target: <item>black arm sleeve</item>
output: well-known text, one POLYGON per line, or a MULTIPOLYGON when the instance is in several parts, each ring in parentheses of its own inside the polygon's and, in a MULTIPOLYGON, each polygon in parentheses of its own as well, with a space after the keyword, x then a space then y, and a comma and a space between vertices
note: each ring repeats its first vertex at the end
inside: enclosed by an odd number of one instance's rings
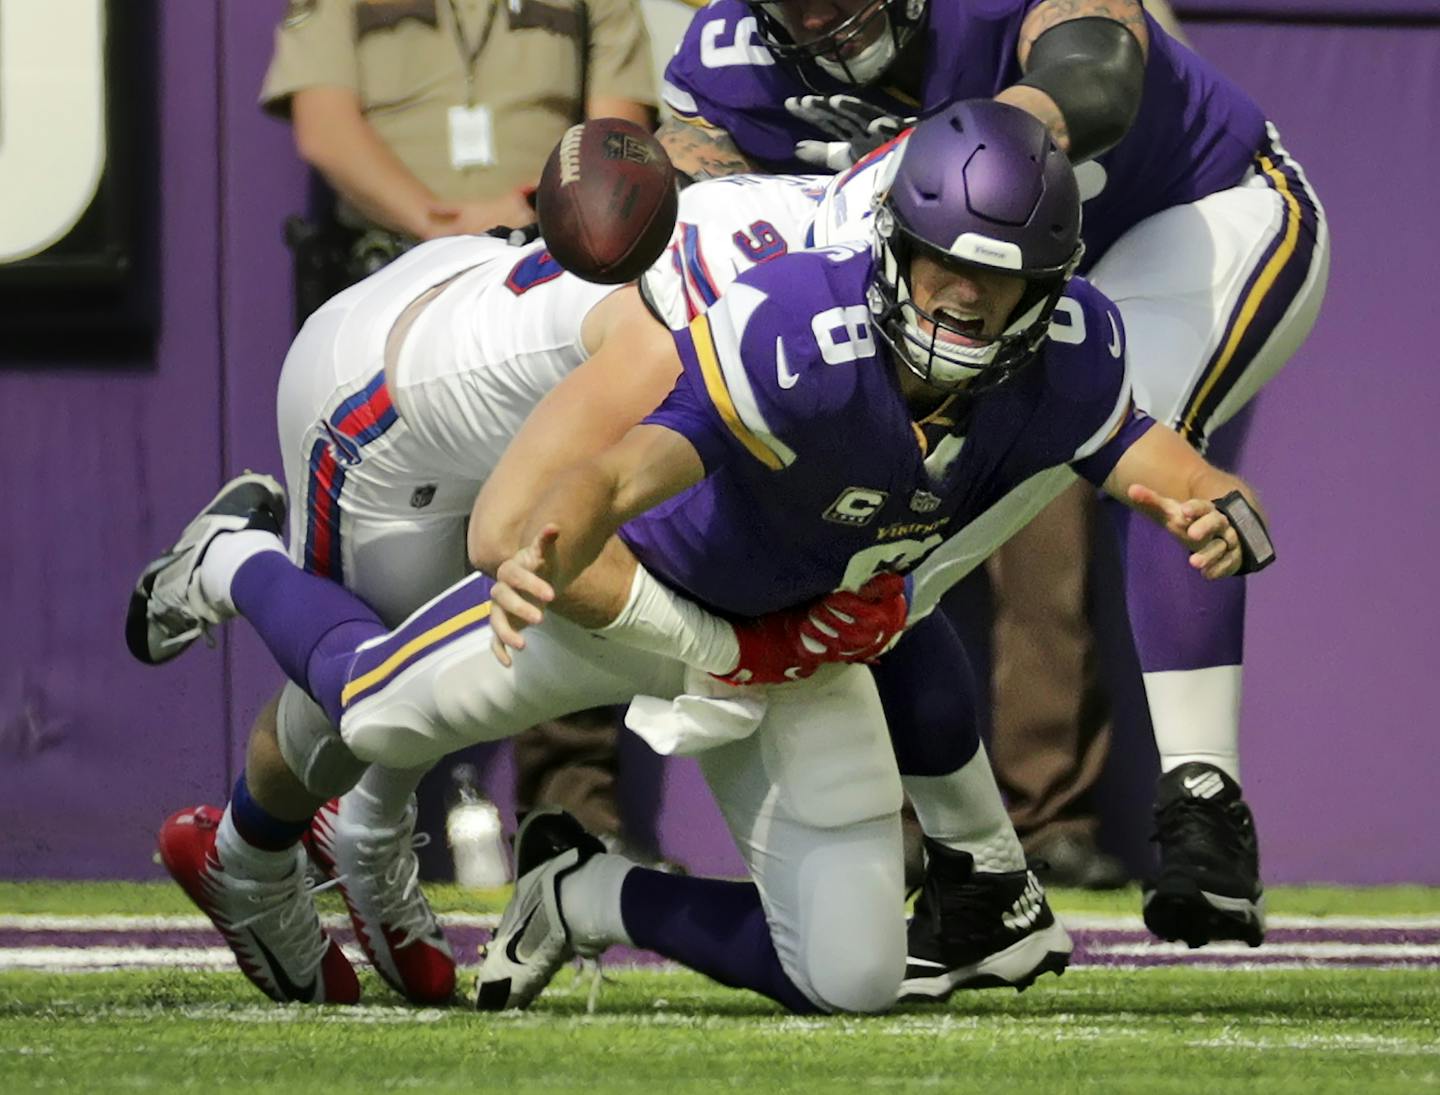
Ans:
POLYGON ((1070 142, 1069 157, 1076 164, 1108 151, 1124 137, 1138 113, 1145 77, 1145 58, 1138 39, 1121 23, 1105 17, 1084 17, 1058 24, 1037 37, 1028 57, 1028 71, 1019 84, 1043 91, 1055 102, 1065 120, 1070 142))

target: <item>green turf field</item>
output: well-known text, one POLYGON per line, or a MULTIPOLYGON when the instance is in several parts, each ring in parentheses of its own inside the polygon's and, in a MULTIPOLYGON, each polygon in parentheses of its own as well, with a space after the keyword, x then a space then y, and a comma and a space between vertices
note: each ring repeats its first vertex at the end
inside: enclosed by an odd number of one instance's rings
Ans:
MULTIPOLYGON (((188 915, 197 911, 179 888, 169 883, 90 882, 84 883, 39 881, 31 882, 0 882, 0 914, 42 914, 188 915)), ((1271 915, 1440 915, 1440 888, 1413 886, 1354 888, 1333 886, 1269 887, 1266 897, 1271 915)), ((1052 906, 1059 912, 1120 915, 1138 913, 1139 903, 1138 889, 1134 888, 1102 893, 1050 888, 1047 892, 1052 906)), ((509 890, 473 891, 450 885, 426 885, 426 893, 437 912, 501 910, 509 890)), ((336 894, 321 894, 320 901, 337 910, 343 908, 336 894)))
MULTIPOLYGON (((1044 978, 1030 993, 964 993, 940 1009, 908 1009, 883 1018, 793 1018, 744 993, 721 989, 693 975, 662 968, 617 970, 603 981, 593 1015, 585 1013, 590 978, 565 974, 528 1014, 489 1017, 463 1009, 411 1011, 365 971, 366 1003, 354 1009, 277 1007, 263 1000, 238 974, 171 969, 69 974, 28 971, 0 972, 0 1095, 32 1090, 201 1092, 537 1091, 774 1091, 1177 1092, 1414 1092, 1440 1089, 1440 968, 1422 964, 1409 968, 1074 968, 1062 979, 1044 978)), ((0 886, 0 913, 12 927, 26 915, 157 915, 192 912, 160 886, 0 886)), ((1440 898, 1434 890, 1279 890, 1272 901, 1272 915, 1435 918, 1440 898)), ((1133 894, 1106 898, 1060 893, 1054 900, 1061 912, 1134 913, 1133 894)), ((440 890, 440 907, 474 912, 497 905, 440 890)))

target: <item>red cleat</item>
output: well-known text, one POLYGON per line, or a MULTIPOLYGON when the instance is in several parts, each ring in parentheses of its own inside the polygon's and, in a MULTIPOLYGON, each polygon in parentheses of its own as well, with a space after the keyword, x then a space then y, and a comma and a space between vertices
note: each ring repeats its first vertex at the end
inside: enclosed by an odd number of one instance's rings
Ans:
POLYGON ((158 834, 159 851, 165 867, 189 897, 206 914, 230 946, 242 971, 264 994, 279 1002, 355 1004, 361 991, 355 972, 337 944, 321 929, 316 908, 307 887, 301 849, 295 848, 295 871, 276 883, 243 878, 223 870, 216 852, 216 834, 223 812, 209 805, 182 810, 168 818, 158 834))
POLYGON ((401 825, 388 829, 365 827, 342 820, 341 800, 332 800, 318 811, 306 839, 312 859, 329 877, 337 878, 361 946, 384 980, 413 1003, 427 1005, 451 1003, 457 983, 454 956, 418 883, 418 861, 414 851, 415 809, 413 803, 401 825))

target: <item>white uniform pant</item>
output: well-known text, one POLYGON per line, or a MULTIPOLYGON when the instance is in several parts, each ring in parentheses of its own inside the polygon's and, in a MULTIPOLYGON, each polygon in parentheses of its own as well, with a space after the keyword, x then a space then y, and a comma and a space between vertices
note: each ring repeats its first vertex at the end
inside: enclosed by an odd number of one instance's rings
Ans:
MULTIPOLYGON (((900 781, 872 674, 863 666, 833 666, 803 682, 767 689, 765 712, 752 735, 701 754, 701 768, 761 896, 779 959, 791 980, 817 1005, 828 1010, 876 1011, 893 1004, 904 968, 905 932, 899 817, 900 781)), ((465 745, 508 737, 539 721, 598 705, 628 702, 635 694, 671 698, 686 690, 687 668, 680 662, 608 642, 553 615, 527 634, 527 645, 507 670, 489 651, 488 580, 478 575, 419 611, 393 632, 362 647, 344 692, 342 739, 361 760, 406 768, 427 764, 465 745)))
POLYGON ((276 398, 279 434, 291 509, 290 548, 293 559, 308 570, 336 580, 363 598, 391 625, 466 575, 465 524, 489 466, 478 466, 473 477, 458 475, 413 432, 399 412, 407 393, 391 391, 385 376, 385 342, 398 316, 420 293, 476 263, 474 250, 461 244, 451 248, 430 246, 410 252, 380 272, 333 298, 307 320, 287 355, 276 398))
MULTIPOLYGON (((404 402, 407 392, 392 392, 385 373, 385 342, 400 313, 423 291, 476 264, 475 248, 462 240, 422 246, 327 302, 306 321, 287 354, 277 393, 278 429, 290 507, 289 550, 294 562, 357 593, 390 626, 461 579, 469 571, 464 532, 471 508, 489 467, 478 463, 474 476, 458 475, 410 428, 392 399, 404 402)), ((364 768, 342 748, 324 712, 297 686, 287 682, 278 712, 279 748, 289 768, 312 793, 328 798, 350 789, 364 768)))

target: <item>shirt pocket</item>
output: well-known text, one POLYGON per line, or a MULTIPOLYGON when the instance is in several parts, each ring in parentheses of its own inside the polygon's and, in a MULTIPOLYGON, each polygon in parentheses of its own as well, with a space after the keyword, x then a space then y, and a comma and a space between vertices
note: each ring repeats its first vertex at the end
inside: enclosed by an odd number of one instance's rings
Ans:
MULTIPOLYGON (((554 109, 557 99, 569 106, 564 112, 573 117, 579 117, 582 73, 582 52, 587 36, 584 5, 543 3, 539 0, 520 0, 516 5, 505 4, 502 15, 507 19, 506 60, 498 66, 510 70, 502 80, 496 80, 496 73, 481 73, 481 78, 491 87, 500 86, 500 96, 511 103, 547 103, 554 109)), ((490 57, 481 60, 482 71, 490 57)))
POLYGON ((411 103, 421 98, 440 80, 460 71, 459 46, 440 20, 436 0, 363 0, 355 6, 355 36, 361 98, 367 108, 384 108, 411 103))

